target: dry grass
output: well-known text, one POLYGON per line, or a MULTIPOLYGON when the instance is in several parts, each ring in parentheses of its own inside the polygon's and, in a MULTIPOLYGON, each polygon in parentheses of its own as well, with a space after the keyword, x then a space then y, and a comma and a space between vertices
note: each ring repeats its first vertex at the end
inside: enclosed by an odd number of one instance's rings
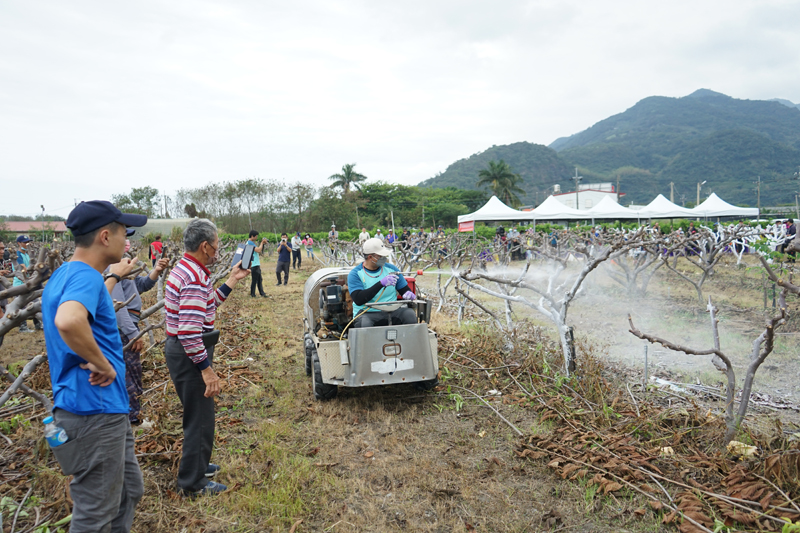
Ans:
MULTIPOLYGON (((274 287, 270 282, 272 262, 263 265, 269 299, 250 299, 244 286, 237 289, 218 315, 224 334, 215 365, 229 384, 219 399, 216 448, 212 460, 224 468, 217 479, 232 488, 226 495, 189 501, 176 497, 174 482, 180 442, 180 405, 168 380, 161 353, 153 351, 145 362, 145 389, 159 385, 145 397, 144 416, 156 421, 153 430, 137 430, 138 450, 153 454, 163 444, 167 453, 140 457, 147 490, 137 513, 133 531, 149 533, 167 531, 361 531, 467 532, 472 531, 660 531, 655 514, 640 520, 630 512, 643 503, 630 496, 590 494, 582 485, 562 481, 543 467, 518 459, 513 452, 520 440, 496 415, 465 394, 460 397, 446 387, 449 382, 480 392, 509 385, 502 374, 487 375, 451 364, 446 384, 433 393, 421 394, 409 386, 341 390, 337 401, 316 403, 302 365, 301 284, 311 271, 292 272, 289 287, 274 287)), ((11 436, 16 446, 2 449, 3 472, 27 472, 27 480, 7 492, 18 501, 32 482, 36 506, 48 506, 55 520, 68 512, 64 479, 49 454, 30 454, 40 436, 37 419, 11 436)), ((478 327, 459 331, 451 318, 438 317, 433 325, 441 334, 456 336, 468 345, 483 343, 493 358, 500 352, 478 327)), ((545 434, 555 422, 540 422, 538 414, 519 405, 501 405, 504 415, 526 433, 545 434)), ((521 358, 543 351, 516 354, 521 358)))

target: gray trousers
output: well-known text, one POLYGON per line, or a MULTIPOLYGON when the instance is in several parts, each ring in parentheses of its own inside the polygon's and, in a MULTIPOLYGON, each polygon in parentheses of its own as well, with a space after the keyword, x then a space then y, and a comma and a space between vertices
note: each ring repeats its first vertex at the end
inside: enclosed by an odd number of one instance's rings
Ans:
MULTIPOLYGON (((187 491, 201 490, 209 482, 205 475, 209 464, 213 448, 215 429, 215 400, 204 396, 206 388, 201 372, 187 355, 177 337, 168 336, 165 348, 166 362, 177 393, 183 406, 183 430, 184 436, 181 460, 179 466, 177 484, 178 488, 187 491)), ((207 350, 209 362, 213 362, 213 346, 207 350)))
POLYGON ((395 325, 417 324, 417 316, 413 309, 406 307, 401 307, 390 313, 383 311, 371 311, 364 313, 353 326, 363 328, 367 327, 395 325))
POLYGON ((290 261, 278 261, 276 267, 276 272, 278 283, 279 285, 281 282, 281 273, 285 274, 284 275, 283 283, 284 285, 288 284, 289 271, 290 261))
POLYGON ((136 507, 144 492, 143 479, 135 454, 134 440, 127 414, 114 414, 78 415, 56 408, 53 413, 56 424, 65 430, 70 440, 52 450, 65 474, 74 476, 69 486, 73 504, 73 510, 69 533, 94 532, 112 533, 130 531, 136 507))

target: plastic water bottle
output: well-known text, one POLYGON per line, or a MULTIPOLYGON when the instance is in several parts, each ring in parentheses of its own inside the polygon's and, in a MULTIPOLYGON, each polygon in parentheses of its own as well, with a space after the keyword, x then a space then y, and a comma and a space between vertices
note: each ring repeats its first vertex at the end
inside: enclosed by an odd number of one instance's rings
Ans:
POLYGON ((55 424, 52 416, 48 416, 42 421, 45 425, 45 437, 50 447, 54 448, 69 441, 65 430, 55 424))

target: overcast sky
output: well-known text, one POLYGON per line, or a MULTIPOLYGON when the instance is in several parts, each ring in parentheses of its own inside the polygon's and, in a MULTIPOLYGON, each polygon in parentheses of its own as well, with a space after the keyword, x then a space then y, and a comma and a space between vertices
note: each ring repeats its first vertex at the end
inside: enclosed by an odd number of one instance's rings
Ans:
POLYGON ((683 96, 705 87, 739 98, 800 100, 800 1, 532 1, 408 0, 403 2, 342 0, 280 2, 260 1, 0 1, 0 213, 35 215, 43 203, 47 212, 67 216, 75 200, 107 199, 134 186, 150 185, 168 194, 184 187, 250 177, 322 184, 345 163, 357 162, 357 170, 374 180, 414 184, 445 170, 450 163, 492 146, 522 141, 544 144, 578 132, 650 95, 683 96))

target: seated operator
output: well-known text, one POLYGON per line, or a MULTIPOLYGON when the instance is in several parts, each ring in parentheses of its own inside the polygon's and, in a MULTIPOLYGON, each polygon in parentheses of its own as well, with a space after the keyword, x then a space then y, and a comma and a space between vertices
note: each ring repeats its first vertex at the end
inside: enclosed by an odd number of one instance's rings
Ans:
POLYGON ((364 242, 362 250, 364 257, 363 263, 352 269, 348 276, 348 286, 353 303, 354 327, 367 327, 397 324, 415 324, 417 320, 415 311, 404 305, 390 313, 379 308, 368 307, 364 304, 380 302, 396 302, 398 292, 404 300, 414 300, 416 296, 396 266, 386 262, 391 252, 379 238, 371 238, 364 242))

